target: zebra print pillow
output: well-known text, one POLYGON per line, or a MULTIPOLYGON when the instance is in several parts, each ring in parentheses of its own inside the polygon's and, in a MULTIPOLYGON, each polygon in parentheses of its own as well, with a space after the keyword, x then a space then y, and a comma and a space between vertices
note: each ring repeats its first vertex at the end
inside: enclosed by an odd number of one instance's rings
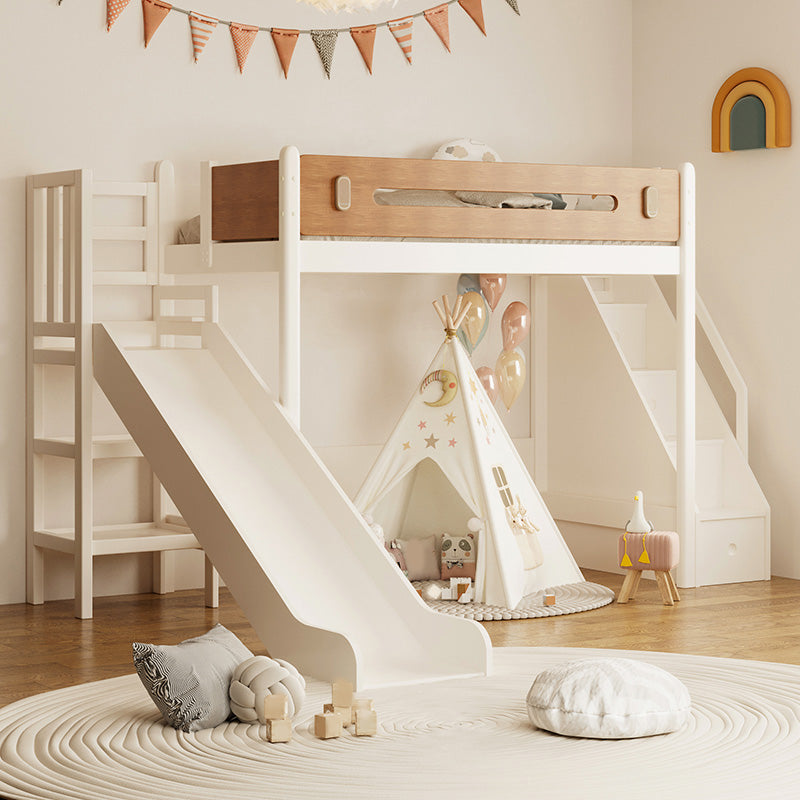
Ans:
POLYGON ((184 641, 177 645, 158 645, 133 642, 133 662, 140 679, 166 722, 173 727, 188 732, 215 726, 227 720, 231 714, 229 702, 229 686, 234 670, 240 663, 254 655, 231 631, 218 624, 204 635, 184 641))

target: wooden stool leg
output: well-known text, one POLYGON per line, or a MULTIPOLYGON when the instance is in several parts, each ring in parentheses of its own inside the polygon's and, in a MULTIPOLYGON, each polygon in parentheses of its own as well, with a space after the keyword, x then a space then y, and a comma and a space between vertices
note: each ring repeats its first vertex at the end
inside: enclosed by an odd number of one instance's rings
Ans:
POLYGON ((660 570, 655 572, 656 579, 661 593, 662 599, 665 605, 672 606, 674 605, 674 601, 671 592, 666 572, 660 570))
POLYGON ((680 597, 678 590, 673 577, 669 571, 666 571, 665 574, 674 602, 679 602, 681 598, 680 597))
POLYGON ((626 574, 626 576, 618 598, 616 603, 624 604, 635 597, 635 594, 641 579, 641 571, 637 570, 629 570, 626 574))

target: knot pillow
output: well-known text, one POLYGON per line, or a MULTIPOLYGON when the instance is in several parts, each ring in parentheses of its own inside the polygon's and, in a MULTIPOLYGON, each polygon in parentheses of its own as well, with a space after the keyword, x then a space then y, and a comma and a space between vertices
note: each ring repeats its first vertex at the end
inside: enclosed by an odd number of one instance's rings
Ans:
POLYGON ((293 665, 281 659, 273 659, 266 656, 253 656, 237 666, 233 673, 229 689, 231 710, 240 721, 267 723, 264 714, 264 698, 270 694, 285 694, 288 698, 289 717, 293 717, 301 707, 305 697, 305 680, 293 665))
POLYGON ((672 732, 682 727, 689 718, 691 706, 690 694, 683 683, 670 673, 651 664, 623 658, 592 658, 567 663, 544 671, 536 677, 527 696, 528 716, 534 725, 558 734, 570 736, 605 739, 635 738, 672 732))

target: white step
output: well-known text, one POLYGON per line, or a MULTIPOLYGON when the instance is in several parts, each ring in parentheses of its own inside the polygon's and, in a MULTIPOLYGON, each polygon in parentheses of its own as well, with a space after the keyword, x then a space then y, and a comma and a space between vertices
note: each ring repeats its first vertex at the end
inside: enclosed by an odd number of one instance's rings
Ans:
MULTIPOLYGON (((721 507, 723 495, 724 455, 724 439, 705 439, 696 441, 695 455, 696 459, 696 502, 701 511, 721 507)), ((672 464, 676 465, 677 447, 677 439, 667 439, 667 448, 672 464)))
POLYGON ((631 369, 643 369, 646 364, 647 326, 647 303, 599 303, 599 310, 610 333, 616 342, 631 369))
POLYGON ((632 370, 634 381, 636 386, 653 416, 662 435, 667 439, 676 437, 677 431, 676 390, 676 370, 647 370, 632 370))
POLYGON ((770 575, 767 516, 763 513, 755 515, 730 509, 723 509, 699 514, 697 525, 696 545, 697 585, 711 585, 769 579, 770 575))

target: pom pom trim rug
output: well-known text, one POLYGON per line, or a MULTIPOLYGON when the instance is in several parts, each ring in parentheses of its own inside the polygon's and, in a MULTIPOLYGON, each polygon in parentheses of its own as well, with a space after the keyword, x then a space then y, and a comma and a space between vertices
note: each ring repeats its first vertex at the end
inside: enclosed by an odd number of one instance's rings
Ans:
MULTIPOLYGON (((574 613, 595 609, 611 603, 615 596, 613 590, 601 585, 583 581, 550 588, 525 596, 515 609, 475 602, 461 603, 449 600, 424 600, 430 607, 439 612, 481 621, 516 620, 555 616, 574 613), (556 602, 551 606, 544 605, 544 596, 546 592, 554 593, 556 602)), ((435 585, 443 586, 450 585, 442 581, 413 581, 414 588, 424 591, 428 586, 435 585)))
POLYGON ((0 709, 0 796, 9 800, 44 798, 51 800, 283 800, 332 798, 393 800, 399 798, 483 797, 510 800, 550 797, 562 800, 640 800, 644 798, 756 798, 769 800, 796 797, 800 746, 800 666, 684 655, 575 648, 495 648, 493 675, 419 685, 382 688, 360 694, 374 699, 379 728, 375 737, 356 737, 347 731, 338 739, 320 740, 313 735, 313 717, 330 698, 330 685, 309 680, 306 702, 294 722, 293 740, 283 744, 268 744, 263 726, 231 722, 192 734, 166 727, 135 674, 37 695, 0 709), (691 719, 679 731, 661 736, 617 741, 562 737, 534 728, 528 720, 524 698, 538 672, 569 660, 597 656, 635 658, 668 670, 686 684, 692 699, 691 719))

